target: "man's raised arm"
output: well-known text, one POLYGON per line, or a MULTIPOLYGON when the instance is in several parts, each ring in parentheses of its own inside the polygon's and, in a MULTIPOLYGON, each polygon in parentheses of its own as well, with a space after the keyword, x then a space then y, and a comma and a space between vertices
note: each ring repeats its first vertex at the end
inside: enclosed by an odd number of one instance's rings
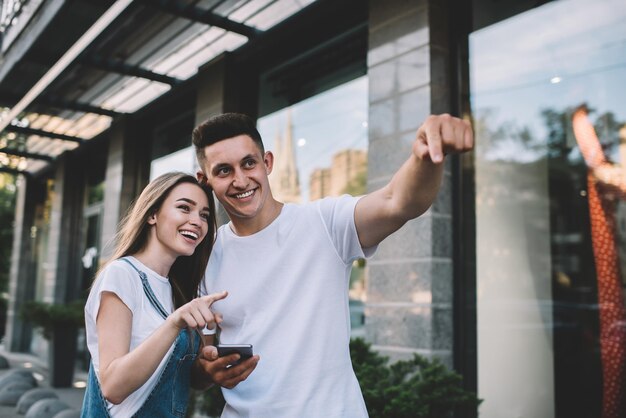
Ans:
POLYGON ((357 204, 355 211, 355 222, 361 246, 367 248, 378 244, 389 235, 397 230, 409 220, 418 217, 428 209, 435 199, 439 189, 443 173, 443 163, 445 155, 452 153, 461 153, 472 149, 474 141, 470 124, 464 120, 445 114, 436 116, 430 115, 417 131, 411 155, 395 174, 386 186, 363 197, 357 204))

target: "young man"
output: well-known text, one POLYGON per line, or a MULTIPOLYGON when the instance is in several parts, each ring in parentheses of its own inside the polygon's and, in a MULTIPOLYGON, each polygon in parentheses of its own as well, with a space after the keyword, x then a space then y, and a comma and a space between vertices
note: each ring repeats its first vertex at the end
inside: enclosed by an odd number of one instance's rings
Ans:
POLYGON ((223 317, 220 327, 222 343, 254 345, 255 356, 231 367, 227 367, 238 355, 218 358, 215 347, 205 347, 194 369, 194 379, 197 387, 215 382, 221 386, 227 403, 221 417, 328 418, 368 417, 360 389, 352 368, 349 352, 350 322, 348 303, 348 284, 352 261, 357 258, 370 256, 381 241, 408 221, 422 214, 434 201, 442 179, 444 154, 468 151, 473 147, 473 136, 469 123, 448 115, 430 116, 418 130, 411 154, 386 186, 359 199, 348 196, 328 198, 302 205, 284 204, 273 198, 268 179, 274 164, 272 152, 266 152, 253 120, 241 114, 224 114, 212 118, 198 126, 193 133, 193 141, 201 169, 197 177, 209 184, 230 217, 230 223, 220 227, 205 279, 205 291, 227 290, 230 297, 213 305, 223 317))

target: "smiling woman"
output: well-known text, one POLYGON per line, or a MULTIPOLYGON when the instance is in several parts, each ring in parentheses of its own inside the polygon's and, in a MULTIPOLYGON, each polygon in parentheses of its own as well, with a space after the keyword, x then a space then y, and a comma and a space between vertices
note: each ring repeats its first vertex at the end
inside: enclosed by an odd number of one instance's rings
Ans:
POLYGON ((149 230, 150 237, 145 248, 138 252, 135 256, 140 259, 147 259, 154 256, 160 258, 152 260, 154 265, 161 265, 158 272, 163 275, 167 275, 170 266, 179 255, 192 255, 197 244, 206 236, 210 214, 207 195, 196 185, 188 183, 181 183, 171 191, 159 209, 149 217, 147 223, 154 227, 149 230), (151 246, 158 246, 160 251, 154 251, 151 246))
MULTIPOLYGON (((118 234, 117 248, 112 259, 99 273, 93 285, 85 308, 87 343, 92 359, 82 412, 83 416, 165 416, 169 414, 184 414, 187 407, 192 363, 203 342, 198 334, 187 331, 214 328, 218 319, 210 311, 211 303, 227 296, 224 292, 197 298, 199 284, 212 248, 215 230, 214 207, 210 189, 198 183, 194 177, 183 173, 167 173, 156 178, 143 191, 123 221, 118 234), (155 398, 159 402, 146 402, 149 396, 155 398), (166 367, 175 363, 177 367, 166 367)), ((202 337, 208 342, 213 337, 202 337)))

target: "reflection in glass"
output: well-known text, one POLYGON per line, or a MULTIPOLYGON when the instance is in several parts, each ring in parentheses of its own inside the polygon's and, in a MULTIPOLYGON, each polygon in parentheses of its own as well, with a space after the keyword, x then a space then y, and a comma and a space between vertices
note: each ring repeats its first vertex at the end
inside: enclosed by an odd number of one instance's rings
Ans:
POLYGON ((275 168, 270 177, 274 196, 279 200, 290 202, 305 202, 328 196, 336 196, 346 193, 356 195, 365 194, 365 174, 367 170, 367 78, 361 77, 352 81, 279 111, 258 119, 258 126, 266 148, 275 154, 275 168))
POLYGON ((600 330, 600 341, 603 381, 603 417, 616 417, 623 416, 623 398, 625 386, 626 336, 626 316, 621 285, 619 256, 617 246, 616 207, 626 188, 624 172, 626 168, 616 164, 612 164, 607 160, 594 128, 588 118, 588 109, 583 105, 573 113, 572 120, 574 134, 579 148, 588 167, 588 184, 587 191, 591 228, 591 234, 594 258, 596 267, 600 330))
POLYGON ((191 146, 164 156, 155 159, 151 161, 150 174, 150 181, 162 174, 172 171, 180 171, 194 175, 198 168, 198 165, 193 147, 191 146))
POLYGON ((626 315, 624 309, 626 250, 625 148, 626 136, 626 28, 626 2, 615 0, 601 0, 591 4, 581 0, 569 0, 549 3, 471 34, 470 39, 472 103, 476 134, 477 331, 479 397, 486 399, 481 408, 481 417, 553 417, 616 418, 626 416, 626 315))
MULTIPOLYGON (((279 201, 291 203, 302 203, 330 196, 338 196, 346 193, 356 196, 366 194, 367 160, 367 108, 368 102, 367 77, 361 77, 274 113, 258 119, 258 128, 264 141, 265 148, 274 154, 274 168, 269 177, 273 195, 279 201)), ((350 305, 353 333, 357 334, 363 330, 363 303, 365 296, 365 259, 354 263, 350 280, 350 305)))

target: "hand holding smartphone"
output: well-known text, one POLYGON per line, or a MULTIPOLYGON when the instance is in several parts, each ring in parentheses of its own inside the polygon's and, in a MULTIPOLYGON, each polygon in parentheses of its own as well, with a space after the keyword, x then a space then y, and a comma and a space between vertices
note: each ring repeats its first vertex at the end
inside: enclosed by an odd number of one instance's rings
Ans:
POLYGON ((240 362, 253 356, 253 346, 250 344, 218 344, 217 346, 218 356, 221 357, 236 353, 240 355, 240 359, 231 365, 239 364, 240 362))

